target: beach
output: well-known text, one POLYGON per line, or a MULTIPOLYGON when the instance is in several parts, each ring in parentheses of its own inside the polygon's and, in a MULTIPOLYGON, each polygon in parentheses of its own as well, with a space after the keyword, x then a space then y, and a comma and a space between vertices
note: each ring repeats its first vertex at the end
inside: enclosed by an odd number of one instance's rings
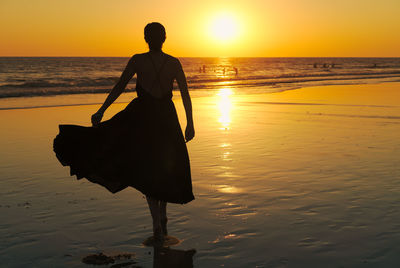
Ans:
MULTIPOLYGON (((171 248, 180 252, 196 250, 192 260, 194 267, 394 267, 400 263, 400 179, 400 82, 371 84, 315 86, 270 93, 247 93, 231 87, 221 87, 211 94, 193 93, 193 111, 196 137, 188 143, 195 200, 185 205, 168 204, 169 233, 181 240, 180 244, 171 248)), ((98 109, 99 104, 89 104, 0 110, 1 137, 0 142, 0 210, 2 217, 0 224, 0 244, 1 266, 10 267, 87 267, 80 261, 87 255, 102 252, 134 252, 136 265, 143 267, 153 267, 154 250, 140 244, 152 233, 151 220, 146 201, 141 193, 131 188, 114 195, 98 185, 69 176, 69 169, 61 166, 52 150, 52 142, 58 131, 58 124, 90 125, 90 115, 98 109)), ((186 125, 183 106, 175 91, 174 100, 182 127, 186 125)), ((111 106, 104 117, 109 118, 128 104, 118 103, 111 106)), ((33 99, 21 98, 13 107, 24 107, 33 99)), ((46 97, 38 96, 34 101, 46 103, 46 97)), ((104 95, 98 93, 95 99, 104 99, 104 95)))

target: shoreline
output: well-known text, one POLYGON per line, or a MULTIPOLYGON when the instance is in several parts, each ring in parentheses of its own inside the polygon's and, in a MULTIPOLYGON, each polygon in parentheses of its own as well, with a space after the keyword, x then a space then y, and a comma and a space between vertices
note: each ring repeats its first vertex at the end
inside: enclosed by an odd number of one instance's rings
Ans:
MULTIPOLYGON (((108 93, 85 93, 81 94, 77 93, 78 94, 64 94, 60 95, 38 96, 20 97, 0 98, 0 111, 13 110, 35 109, 42 108, 70 107, 77 106, 86 106, 101 105, 105 99, 108 93), (46 104, 46 100, 65 98, 72 102, 82 98, 87 97, 91 99, 95 98, 100 100, 87 103, 82 102, 80 103, 46 104), (1 107, 3 103, 11 102, 16 104, 21 103, 31 103, 36 100, 45 102, 41 105, 31 106, 21 106, 1 107)), ((345 83, 324 85, 307 85, 284 89, 282 91, 270 92, 247 91, 242 88, 235 90, 235 87, 227 87, 232 90, 234 95, 238 96, 249 95, 260 95, 283 94, 289 92, 314 88, 346 87, 376 85, 380 85, 384 86, 388 84, 400 85, 400 81, 377 81, 372 83, 348 84, 345 83)), ((222 88, 219 86, 214 90, 197 90, 189 91, 191 98, 197 98, 212 97, 215 93, 219 94, 217 88, 222 88)), ((130 91, 122 94, 113 104, 126 104, 136 97, 136 92, 130 91)), ((173 90, 173 100, 179 99, 180 95, 179 90, 173 90)), ((315 105, 318 103, 308 103, 311 105, 315 105)))

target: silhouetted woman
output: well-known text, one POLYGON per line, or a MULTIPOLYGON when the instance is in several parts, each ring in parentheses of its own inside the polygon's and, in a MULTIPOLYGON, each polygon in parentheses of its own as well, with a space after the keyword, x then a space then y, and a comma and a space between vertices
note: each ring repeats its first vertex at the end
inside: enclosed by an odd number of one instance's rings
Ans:
POLYGON ((59 125, 60 132, 54 141, 54 151, 62 164, 70 166, 71 175, 77 175, 78 180, 84 177, 90 181, 106 187, 110 192, 115 193, 127 187, 132 186, 146 195, 153 221, 153 232, 155 241, 162 241, 167 234, 167 221, 166 210, 167 202, 184 204, 193 200, 189 159, 185 141, 191 140, 195 133, 193 123, 191 102, 187 87, 186 78, 179 60, 162 52, 162 46, 166 38, 165 28, 159 23, 152 22, 146 26, 144 32, 146 41, 149 47, 149 52, 132 56, 117 83, 109 94, 104 103, 91 118, 93 127, 88 127, 73 125, 59 125), (136 73, 137 75, 136 89, 138 97, 132 100, 125 109, 115 115, 109 120, 101 122, 104 112, 118 97, 124 90, 127 84, 136 73), (178 83, 186 114, 187 123, 184 139, 179 123, 174 105, 171 99, 174 79, 178 83))

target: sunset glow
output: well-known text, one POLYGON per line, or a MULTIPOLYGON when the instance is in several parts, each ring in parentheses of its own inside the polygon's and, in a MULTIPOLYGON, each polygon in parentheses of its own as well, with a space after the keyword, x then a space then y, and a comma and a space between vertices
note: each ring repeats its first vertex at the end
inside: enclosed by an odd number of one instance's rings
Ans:
POLYGON ((1 0, 0 5, 0 56, 127 56, 146 51, 147 46, 143 38, 143 29, 148 22, 157 21, 165 25, 167 32, 167 38, 163 51, 179 57, 306 57, 310 56, 321 57, 399 57, 400 35, 396 34, 400 25, 400 0, 352 0, 325 1, 313 0, 263 1, 259 0, 215 1, 210 0, 196 1, 172 0, 168 2, 158 0, 141 2, 126 0, 107 1, 103 0, 93 1, 83 0, 60 1, 44 0, 31 1, 19 0, 1 0))

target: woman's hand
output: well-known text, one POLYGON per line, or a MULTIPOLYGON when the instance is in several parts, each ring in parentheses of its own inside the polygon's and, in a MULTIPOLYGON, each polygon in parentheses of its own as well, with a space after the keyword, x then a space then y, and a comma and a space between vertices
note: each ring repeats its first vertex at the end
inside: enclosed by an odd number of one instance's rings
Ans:
POLYGON ((188 142, 193 139, 194 135, 195 137, 195 132, 193 124, 188 124, 186 127, 185 134, 185 138, 186 142, 188 142))
POLYGON ((97 112, 96 113, 92 115, 91 120, 93 126, 97 126, 101 121, 103 116, 103 113, 99 111, 97 112))

